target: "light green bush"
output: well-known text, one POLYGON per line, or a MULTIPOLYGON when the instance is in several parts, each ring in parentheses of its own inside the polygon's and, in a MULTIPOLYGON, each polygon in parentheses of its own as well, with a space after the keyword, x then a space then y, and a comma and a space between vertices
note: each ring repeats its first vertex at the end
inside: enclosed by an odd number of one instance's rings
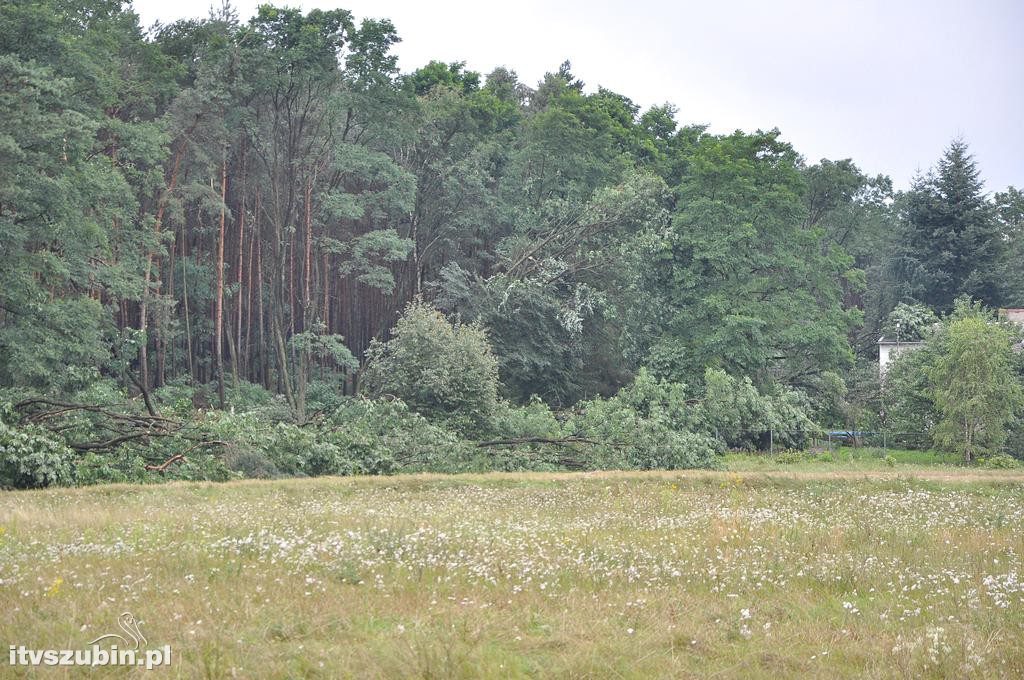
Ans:
POLYGON ((389 341, 372 343, 366 354, 368 362, 362 385, 367 394, 377 398, 388 396, 399 398, 411 408, 434 422, 467 436, 491 430, 497 405, 498 383, 498 366, 483 329, 477 326, 449 322, 440 312, 421 302, 412 302, 397 324, 389 341))
POLYGON ((54 435, 36 426, 9 424, 0 416, 0 488, 40 488, 55 485, 69 485, 74 483, 74 452, 54 435))
POLYGON ((570 429, 580 436, 596 442, 591 449, 588 466, 596 468, 659 469, 720 468, 719 445, 712 437, 689 430, 691 419, 687 411, 685 388, 679 384, 656 380, 645 371, 641 371, 633 384, 623 389, 614 397, 583 402, 578 415, 572 419, 570 429))

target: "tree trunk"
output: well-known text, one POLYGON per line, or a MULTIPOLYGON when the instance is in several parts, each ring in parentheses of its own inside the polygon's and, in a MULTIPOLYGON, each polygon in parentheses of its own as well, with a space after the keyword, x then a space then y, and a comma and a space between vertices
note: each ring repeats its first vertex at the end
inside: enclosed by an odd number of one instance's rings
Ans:
POLYGON ((261 382, 265 389, 270 390, 270 384, 269 368, 267 360, 263 293, 262 260, 262 243, 256 252, 257 282, 256 291, 258 315, 259 355, 260 374, 261 382))
MULTIPOLYGON (((144 389, 149 389, 148 358, 148 340, 146 336, 148 328, 148 310, 149 288, 152 272, 153 252, 147 248, 144 272, 144 286, 140 303, 139 330, 143 337, 143 341, 139 349, 140 379, 144 389)), ((157 213, 154 225, 154 234, 159 235, 161 231, 162 223, 168 197, 175 188, 178 178, 181 161, 187 147, 187 137, 197 125, 197 120, 183 136, 174 157, 172 165, 171 176, 165 189, 158 198, 157 213)))
POLYGON ((188 259, 186 255, 186 240, 184 226, 182 230, 181 252, 182 272, 183 294, 182 298, 185 324, 186 355, 190 384, 194 383, 196 378, 194 364, 192 339, 189 308, 189 300, 187 284, 188 278, 186 266, 188 259))
POLYGON ((240 355, 242 346, 243 300, 243 262, 245 239, 246 200, 246 162, 245 145, 243 140, 241 151, 241 190, 237 263, 237 288, 236 295, 237 299, 236 312, 236 334, 235 341, 232 345, 233 366, 233 384, 237 389, 239 379, 240 355))
POLYGON ((227 160, 226 147, 222 151, 221 196, 221 202, 216 270, 215 327, 215 365, 217 374, 219 407, 225 409, 225 394, 223 368, 223 296, 224 274, 224 249, 225 239, 227 160))

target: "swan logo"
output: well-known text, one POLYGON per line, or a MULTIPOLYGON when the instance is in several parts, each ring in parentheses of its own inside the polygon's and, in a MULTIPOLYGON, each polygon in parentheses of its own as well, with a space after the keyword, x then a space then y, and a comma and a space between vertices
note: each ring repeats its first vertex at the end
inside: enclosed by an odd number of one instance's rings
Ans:
MULTIPOLYGON (((134 644, 133 650, 138 650, 141 644, 148 644, 148 642, 141 632, 137 622, 134 617, 130 612, 124 612, 118 617, 117 622, 122 631, 127 634, 134 644)), ((94 645, 101 640, 110 638, 122 641, 127 648, 133 644, 127 638, 115 633, 111 633, 99 637, 89 643, 90 645, 94 645)))
POLYGON ((117 623, 122 633, 111 633, 100 636, 88 643, 89 648, 74 650, 43 650, 29 649, 24 646, 11 645, 9 649, 10 666, 129 666, 144 667, 149 670, 162 665, 170 665, 171 655, 170 645, 166 645, 160 648, 142 649, 143 645, 148 647, 148 641, 141 631, 138 622, 130 612, 125 612, 117 617, 117 623), (106 640, 106 649, 98 644, 106 640))

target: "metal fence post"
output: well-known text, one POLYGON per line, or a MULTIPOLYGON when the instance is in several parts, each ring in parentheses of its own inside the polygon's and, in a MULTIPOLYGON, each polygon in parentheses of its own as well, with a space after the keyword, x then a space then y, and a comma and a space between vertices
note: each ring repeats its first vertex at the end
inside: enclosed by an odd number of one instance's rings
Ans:
POLYGON ((773 428, 770 428, 770 454, 774 454, 774 432, 773 428))

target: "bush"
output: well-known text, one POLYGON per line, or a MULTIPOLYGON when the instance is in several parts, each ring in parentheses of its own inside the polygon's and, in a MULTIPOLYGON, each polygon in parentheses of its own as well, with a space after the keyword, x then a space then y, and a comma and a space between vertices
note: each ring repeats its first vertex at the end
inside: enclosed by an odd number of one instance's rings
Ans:
POLYGON ((187 377, 179 377, 169 381, 152 392, 152 396, 160 405, 161 412, 168 416, 186 418, 193 415, 196 408, 195 404, 202 401, 201 397, 197 399, 198 389, 191 384, 191 379, 187 377))
POLYGON ((224 462, 228 469, 256 479, 286 476, 350 475, 355 474, 391 474, 401 471, 453 471, 471 457, 472 446, 451 432, 431 423, 399 400, 372 400, 361 398, 341 397, 337 409, 303 427, 288 423, 267 424, 258 413, 235 414, 219 412, 210 415, 204 424, 212 438, 228 442, 224 462))
MULTIPOLYGON (((313 447, 318 443, 313 428, 305 429, 289 423, 278 423, 271 429, 262 433, 260 438, 254 445, 256 449, 265 454, 277 469, 290 476, 303 476, 321 474, 335 474, 335 469, 326 462, 333 457, 335 452, 318 451, 312 452, 313 447)), ((349 465, 342 465, 342 469, 348 469, 349 465)))
POLYGON ((419 413, 464 435, 491 431, 497 404, 498 382, 497 362, 481 327, 449 322, 441 313, 422 302, 414 302, 409 304, 394 330, 392 338, 386 344, 374 341, 366 353, 368 362, 362 385, 367 393, 376 397, 391 396, 399 398, 419 413))
POLYGON ((720 438, 728 448, 751 450, 768 448, 769 431, 774 431, 775 444, 796 449, 807 444, 807 438, 820 430, 810 417, 812 409, 805 395, 795 390, 778 388, 776 393, 763 394, 754 386, 749 378, 736 378, 719 369, 708 369, 705 374, 705 395, 695 410, 696 420, 703 422, 703 430, 720 438))
POLYGON ((133 450, 127 450, 122 448, 110 453, 99 454, 91 452, 84 456, 78 463, 76 469, 76 483, 80 486, 85 486, 106 483, 144 483, 153 479, 153 474, 145 470, 146 461, 133 450))
POLYGON ((351 475, 361 471, 355 461, 349 456, 349 452, 332 443, 323 441, 314 441, 311 445, 302 449, 298 455, 298 465, 302 473, 309 476, 338 475, 351 475))
POLYGON ((0 413, 0 488, 39 488, 55 485, 71 485, 74 481, 73 452, 54 435, 40 428, 30 425, 14 425, 6 423, 0 413))
POLYGON ((322 380, 313 379, 307 387, 306 402, 307 413, 327 413, 340 407, 350 399, 345 393, 344 377, 336 373, 334 379, 322 380))
POLYGON ((453 433, 430 422, 400 400, 370 400, 358 398, 348 400, 319 425, 323 439, 335 445, 354 461, 358 472, 364 474, 390 474, 400 471, 451 471, 471 455, 472 446, 453 433))
MULTIPOLYGON (((260 385, 243 380, 239 380, 236 387, 233 383, 226 385, 225 396, 228 407, 237 411, 250 411, 270 405, 275 396, 260 385)), ((211 383, 211 392, 215 393, 214 387, 211 383)))
POLYGON ((597 441, 587 465, 598 468, 654 469, 721 468, 717 454, 721 448, 713 438, 687 429, 690 418, 686 407, 685 388, 679 384, 655 380, 645 371, 641 371, 632 385, 623 389, 614 398, 596 399, 582 404, 580 414, 572 420, 570 430, 581 436, 597 441))
POLYGON ((238 449, 233 447, 228 450, 224 458, 224 463, 228 469, 250 479, 271 479, 280 478, 282 474, 273 461, 267 454, 261 451, 252 449, 238 449))
POLYGON ((562 427, 552 411, 538 396, 533 395, 527 405, 519 406, 506 401, 499 402, 494 419, 494 433, 496 437, 512 439, 531 438, 544 438, 553 439, 561 436, 562 427))
POLYGON ((190 453, 186 460, 168 467, 164 473, 149 473, 152 480, 154 475, 159 475, 169 481, 205 481, 224 482, 238 477, 227 468, 222 457, 209 453, 190 453))
MULTIPOLYGON (((815 460, 814 456, 809 452, 797 449, 787 449, 782 451, 774 456, 774 461, 780 464, 799 464, 809 462, 815 460)), ((827 455, 822 453, 822 456, 827 455)))
POLYGON ((1020 467, 1020 461, 1009 455, 1004 453, 996 453, 980 458, 981 467, 989 469, 1015 469, 1020 467))

